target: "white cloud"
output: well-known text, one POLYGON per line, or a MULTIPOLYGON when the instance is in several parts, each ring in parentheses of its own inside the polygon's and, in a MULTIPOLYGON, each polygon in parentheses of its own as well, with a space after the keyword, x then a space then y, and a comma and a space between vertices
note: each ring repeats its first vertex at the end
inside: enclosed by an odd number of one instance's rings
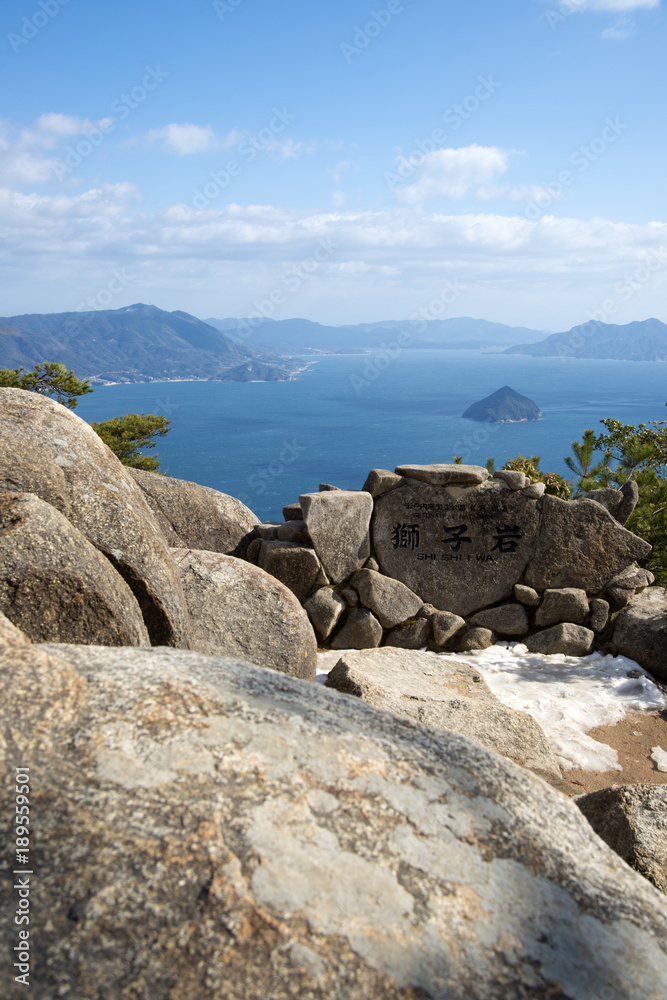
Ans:
POLYGON ((63 146, 74 137, 82 136, 111 123, 111 119, 96 121, 88 120, 57 113, 48 113, 40 116, 33 125, 18 132, 7 122, 0 122, 0 183, 19 184, 40 184, 54 179, 57 160, 45 154, 45 150, 51 150, 63 146))
POLYGON ((567 0, 561 4, 568 7, 568 13, 578 10, 583 11, 591 10, 596 11, 627 11, 641 9, 654 9, 660 7, 660 0, 567 0))
MULTIPOLYGON (((416 182, 396 188, 396 193, 399 200, 412 204, 428 201, 443 197, 463 198, 475 188, 479 197, 489 197, 488 191, 495 191, 493 185, 496 177, 506 172, 512 152, 495 147, 484 147, 474 144, 468 147, 436 150, 421 157, 413 157, 408 162, 416 175, 416 182)), ((399 160, 399 177, 401 160, 399 160)))
POLYGON ((199 126, 192 124, 179 124, 173 123, 162 128, 150 130, 145 137, 148 142, 161 141, 165 149, 180 155, 187 155, 205 152, 217 148, 215 133, 212 128, 199 126))
POLYGON ((625 16, 618 19, 615 24, 602 31, 601 37, 606 40, 619 41, 623 41, 635 33, 636 23, 630 18, 625 16))

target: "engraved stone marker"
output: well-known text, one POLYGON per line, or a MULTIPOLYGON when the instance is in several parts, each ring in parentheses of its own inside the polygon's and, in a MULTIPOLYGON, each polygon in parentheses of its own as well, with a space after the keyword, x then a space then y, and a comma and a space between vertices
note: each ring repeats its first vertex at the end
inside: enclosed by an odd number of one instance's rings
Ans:
POLYGON ((478 488, 445 487, 422 484, 407 484, 376 500, 372 528, 375 550, 382 572, 404 583, 424 600, 437 608, 465 616, 511 596, 514 585, 521 577, 532 554, 539 528, 539 513, 535 501, 496 482, 490 482, 478 488))

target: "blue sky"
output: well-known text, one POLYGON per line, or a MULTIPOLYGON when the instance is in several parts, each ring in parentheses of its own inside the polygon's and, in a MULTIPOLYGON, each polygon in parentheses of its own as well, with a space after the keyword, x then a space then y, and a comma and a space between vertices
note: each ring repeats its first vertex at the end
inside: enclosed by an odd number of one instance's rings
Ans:
POLYGON ((4 0, 0 5, 2 100, 0 108, 0 218, 3 315, 123 306, 140 301, 201 316, 302 316, 328 324, 403 318, 422 308, 434 318, 467 315, 548 330, 566 329, 590 316, 621 323, 654 315, 667 322, 667 112, 665 15, 660 0, 472 0, 466 4, 429 0, 340 0, 335 5, 304 0, 217 0, 97 4, 74 0, 4 0))

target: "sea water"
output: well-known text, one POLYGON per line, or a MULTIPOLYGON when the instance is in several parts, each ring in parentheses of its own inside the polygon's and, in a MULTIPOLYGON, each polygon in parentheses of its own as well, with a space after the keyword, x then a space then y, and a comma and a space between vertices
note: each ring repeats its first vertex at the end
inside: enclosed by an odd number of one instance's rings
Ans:
POLYGON ((76 413, 87 420, 102 420, 129 412, 163 414, 171 420, 171 432, 156 442, 162 472, 220 490, 242 499, 261 519, 280 519, 282 505, 296 501, 300 493, 317 491, 320 482, 359 490, 371 468, 394 468, 397 464, 450 462, 455 454, 472 464, 483 464, 492 456, 498 466, 519 454, 541 456, 543 469, 568 475, 563 459, 587 427, 602 432, 600 420, 609 416, 631 424, 667 418, 667 364, 522 357, 466 351, 404 351, 393 360, 384 354, 328 356, 316 360, 293 381, 270 383, 199 382, 188 381, 105 386, 80 399, 76 413), (531 398, 543 412, 543 420, 516 424, 480 424, 460 417, 466 408, 505 385, 531 398))

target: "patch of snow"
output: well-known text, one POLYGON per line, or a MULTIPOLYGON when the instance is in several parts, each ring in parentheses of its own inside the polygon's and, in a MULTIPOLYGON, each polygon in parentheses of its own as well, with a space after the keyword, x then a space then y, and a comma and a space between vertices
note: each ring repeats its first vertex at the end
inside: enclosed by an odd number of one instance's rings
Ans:
POLYGON ((507 706, 530 714, 543 729, 563 770, 578 768, 595 771, 622 770, 614 749, 591 738, 587 733, 597 726, 613 726, 622 720, 628 712, 659 711, 667 708, 667 697, 644 670, 630 658, 594 653, 582 658, 556 654, 530 654, 522 643, 503 643, 473 654, 444 654, 475 665, 495 695, 507 706), (628 677, 630 671, 640 676, 628 677))
POLYGON ((658 746, 651 749, 651 757, 657 766, 658 771, 667 773, 667 753, 660 747, 658 746))
MULTIPOLYGON (((628 712, 655 712, 667 709, 667 696, 636 662, 625 657, 595 653, 583 658, 554 654, 530 654, 522 643, 500 643, 483 651, 461 654, 437 654, 447 658, 471 663, 481 673, 493 693, 507 706, 530 714, 543 729, 563 771, 577 768, 594 771, 621 770, 616 750, 588 736, 589 730, 599 726, 613 726, 622 720, 628 712), (628 677, 631 672, 639 676, 628 677)), ((318 655, 317 682, 322 684, 345 651, 329 651, 318 655)), ((667 753, 657 748, 662 755, 667 772, 667 753)))

